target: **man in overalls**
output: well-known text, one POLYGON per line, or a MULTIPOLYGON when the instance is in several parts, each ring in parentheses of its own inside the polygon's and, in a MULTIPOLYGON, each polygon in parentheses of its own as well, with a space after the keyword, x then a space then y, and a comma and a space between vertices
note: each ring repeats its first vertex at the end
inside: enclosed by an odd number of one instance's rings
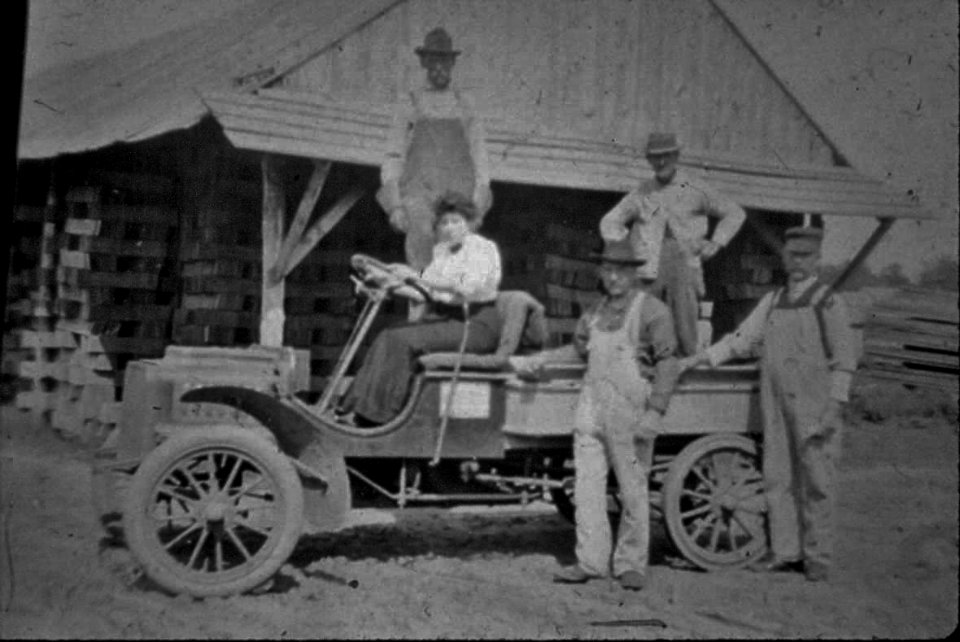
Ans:
POLYGON ((754 565, 756 569, 771 571, 802 570, 810 581, 827 580, 833 557, 833 528, 835 500, 835 466, 839 456, 843 405, 847 400, 857 358, 844 301, 816 278, 823 230, 807 226, 788 229, 783 254, 789 284, 765 296, 738 329, 701 353, 680 362, 683 370, 703 362, 715 366, 734 358, 760 357, 761 397, 763 420, 763 471, 768 511, 771 554, 754 565))
POLYGON ((588 362, 576 412, 574 440, 577 564, 561 570, 553 579, 561 583, 581 583, 613 573, 625 589, 638 590, 644 588, 649 546, 649 510, 648 483, 654 440, 680 372, 675 354, 676 342, 670 310, 660 300, 637 289, 637 267, 642 264, 628 240, 607 242, 598 258, 604 297, 579 320, 572 345, 512 360, 513 367, 521 374, 535 373, 549 361, 578 357, 588 362), (623 509, 616 542, 611 554, 611 531, 607 505, 607 479, 611 466, 616 475, 623 509))
POLYGON ((427 33, 423 46, 415 49, 427 74, 428 87, 410 93, 410 102, 396 113, 388 141, 387 158, 381 169, 381 187, 375 197, 388 215, 391 226, 406 235, 405 246, 406 263, 418 272, 431 262, 434 242, 434 205, 440 196, 448 192, 460 193, 471 199, 480 216, 472 225, 479 227, 492 202, 483 128, 468 97, 450 86, 453 66, 459 51, 453 49, 452 39, 444 29, 438 28, 427 33))

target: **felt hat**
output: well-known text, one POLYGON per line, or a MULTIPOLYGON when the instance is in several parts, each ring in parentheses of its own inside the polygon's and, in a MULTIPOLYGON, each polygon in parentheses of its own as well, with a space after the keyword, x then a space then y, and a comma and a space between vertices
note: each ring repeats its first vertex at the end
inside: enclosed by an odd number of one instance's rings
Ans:
POLYGON ((602 252, 593 252, 590 256, 591 260, 601 263, 604 262, 617 264, 638 266, 646 263, 646 259, 638 256, 633 246, 627 237, 621 240, 611 241, 605 241, 602 252))
POLYGON ((680 146, 674 133, 654 132, 649 135, 646 145, 645 152, 646 156, 665 154, 680 151, 680 146))
POLYGON ((785 236, 785 248, 796 251, 805 252, 814 252, 820 248, 823 238, 824 233, 822 228, 807 226, 797 226, 786 229, 785 236))
POLYGON ((447 33, 445 29, 439 27, 432 30, 426 34, 423 45, 415 49, 416 54, 422 56, 427 55, 455 57, 460 54, 460 50, 454 50, 451 36, 447 33))

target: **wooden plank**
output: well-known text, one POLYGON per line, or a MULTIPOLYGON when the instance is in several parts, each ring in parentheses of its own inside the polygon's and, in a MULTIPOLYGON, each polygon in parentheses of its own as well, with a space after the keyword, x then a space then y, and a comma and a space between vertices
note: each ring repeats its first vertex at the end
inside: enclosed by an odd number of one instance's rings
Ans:
POLYGON ((276 283, 292 270, 297 264, 291 264, 292 254, 295 248, 301 241, 326 180, 332 165, 329 161, 314 160, 312 172, 298 206, 293 220, 280 249, 276 263, 270 267, 269 278, 276 283))
POLYGON ((878 362, 886 361, 947 368, 960 371, 960 358, 955 355, 946 355, 898 348, 869 345, 865 347, 865 359, 870 362, 878 362))
POLYGON ((16 408, 23 410, 31 410, 40 412, 54 409, 57 398, 57 392, 53 390, 48 391, 42 390, 19 391, 15 397, 14 404, 16 408))
MULTIPOLYGON (((261 170, 263 187, 262 224, 262 266, 272 266, 277 263, 283 242, 283 232, 285 208, 285 197, 281 167, 277 158, 264 154, 261 159, 261 170)), ((283 343, 284 309, 285 284, 282 278, 275 280, 270 277, 270 270, 262 269, 261 299, 260 345, 281 347, 283 343)))
POLYGON ((856 377, 884 381, 891 381, 903 384, 909 384, 957 391, 958 379, 954 376, 942 376, 904 370, 886 370, 875 368, 866 368, 858 371, 856 377))
POLYGON ((339 222, 360 198, 363 194, 361 190, 354 189, 340 199, 328 210, 318 220, 303 236, 292 251, 283 276, 287 275, 292 268, 299 264, 331 229, 339 222))
POLYGON ((80 349, 88 353, 148 355, 162 355, 166 342, 163 338, 116 337, 102 336, 81 336, 81 344, 80 349))
POLYGON ((178 213, 176 209, 167 207, 148 205, 105 204, 100 206, 97 218, 104 221, 108 220, 129 222, 154 226, 169 227, 178 225, 178 213))
POLYGON ((64 232, 67 234, 78 235, 95 236, 99 234, 101 224, 99 220, 69 218, 65 221, 64 232))
POLYGON ((908 348, 908 346, 938 350, 956 353, 960 347, 960 339, 956 336, 940 336, 870 328, 865 335, 865 345, 871 345, 908 348))
POLYGON ((226 245, 194 241, 183 244, 180 254, 181 260, 186 261, 200 260, 233 259, 243 261, 253 261, 258 262, 262 260, 262 253, 259 248, 234 245, 226 245))
POLYGON ((159 284, 159 274, 133 273, 104 273, 85 271, 62 266, 57 269, 56 274, 58 282, 75 287, 99 287, 145 289, 156 289, 159 284))
POLYGON ((874 331, 880 333, 891 332, 902 332, 911 334, 949 338, 958 336, 958 326, 951 323, 942 323, 900 314, 891 314, 872 307, 865 322, 868 334, 874 331))

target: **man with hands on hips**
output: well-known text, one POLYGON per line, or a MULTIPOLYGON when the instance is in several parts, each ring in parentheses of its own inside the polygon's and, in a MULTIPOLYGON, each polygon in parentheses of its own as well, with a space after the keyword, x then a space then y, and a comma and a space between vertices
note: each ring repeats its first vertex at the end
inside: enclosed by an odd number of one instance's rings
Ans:
POLYGON ((549 361, 586 360, 587 367, 576 410, 574 439, 577 565, 562 569, 554 578, 555 582, 577 584, 612 573, 628 591, 644 588, 649 546, 649 516, 648 477, 652 461, 653 444, 679 374, 675 353, 676 341, 671 313, 663 302, 637 288, 637 267, 643 264, 628 239, 607 242, 602 254, 595 255, 605 296, 580 318, 571 345, 529 356, 511 357, 511 365, 521 376, 535 374, 549 361), (607 505, 607 477, 611 466, 617 476, 623 509, 615 546, 611 552, 611 533, 607 505))
POLYGON ((682 371, 700 364, 718 365, 735 358, 760 357, 760 393, 763 421, 763 472, 767 502, 771 553, 753 565, 759 571, 803 571, 810 581, 826 580, 832 563, 835 498, 835 466, 839 456, 843 405, 847 400, 857 358, 844 300, 817 279, 823 231, 817 227, 796 227, 787 230, 783 258, 788 277, 788 285, 766 295, 736 331, 696 355, 679 360, 682 371))

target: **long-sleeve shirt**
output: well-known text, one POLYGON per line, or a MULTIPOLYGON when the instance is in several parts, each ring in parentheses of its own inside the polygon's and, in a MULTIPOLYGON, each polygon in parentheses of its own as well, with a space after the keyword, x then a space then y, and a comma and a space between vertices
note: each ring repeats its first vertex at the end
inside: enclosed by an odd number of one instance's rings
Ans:
POLYGON ((648 260, 638 271, 643 278, 653 279, 657 277, 661 244, 667 233, 676 238, 690 265, 699 269, 701 248, 708 231, 708 217, 719 219, 711 240, 723 247, 734 237, 746 218, 745 211, 731 200, 723 196, 700 179, 689 175, 679 168, 669 183, 663 185, 655 178, 643 181, 638 187, 627 193, 617 205, 603 216, 600 223, 601 236, 606 240, 620 240, 628 236, 638 253, 648 260))
MULTIPOLYGON (((466 300, 471 303, 496 301, 502 275, 501 259, 497 245, 492 241, 478 234, 470 233, 465 236, 461 245, 455 248, 445 243, 439 243, 434 246, 432 262, 424 269, 422 276, 426 280, 454 281, 458 284, 466 300)), ((451 292, 436 292, 433 298, 445 303, 453 303, 455 298, 451 292)))
MULTIPOLYGON (((647 402, 648 407, 663 413, 666 409, 679 377, 678 361, 675 355, 677 343, 670 311, 660 300, 648 295, 641 306, 639 329, 639 336, 635 337, 636 357, 641 373, 651 381, 651 392, 647 402)), ((573 346, 580 358, 586 361, 589 357, 588 345, 592 320, 605 331, 614 331, 622 327, 627 313, 633 300, 639 293, 635 291, 626 296, 617 298, 604 297, 579 318, 573 338, 573 346)))
MULTIPOLYGON (((847 307, 842 297, 835 293, 830 293, 821 308, 822 312, 824 338, 830 349, 829 367, 831 380, 830 397, 843 403, 848 400, 851 383, 857 364, 856 346, 852 340, 847 307)), ((711 365, 716 366, 735 358, 751 358, 760 356, 762 349, 776 349, 776 345, 764 347, 764 329, 780 290, 776 290, 765 295, 735 331, 729 334, 706 350, 711 365)), ((801 282, 790 284, 787 289, 788 301, 795 301, 818 282, 815 276, 801 282)))
POLYGON ((485 133, 483 125, 476 113, 474 103, 470 96, 455 89, 440 91, 424 89, 411 93, 409 102, 402 103, 395 112, 390 130, 388 134, 386 159, 381 168, 381 183, 384 187, 380 196, 382 206, 388 212, 402 205, 399 182, 404 173, 405 162, 412 138, 414 124, 421 119, 457 119, 461 121, 465 131, 476 184, 473 193, 464 195, 472 198, 475 205, 482 215, 488 210, 492 202, 487 154, 485 148, 485 133))

